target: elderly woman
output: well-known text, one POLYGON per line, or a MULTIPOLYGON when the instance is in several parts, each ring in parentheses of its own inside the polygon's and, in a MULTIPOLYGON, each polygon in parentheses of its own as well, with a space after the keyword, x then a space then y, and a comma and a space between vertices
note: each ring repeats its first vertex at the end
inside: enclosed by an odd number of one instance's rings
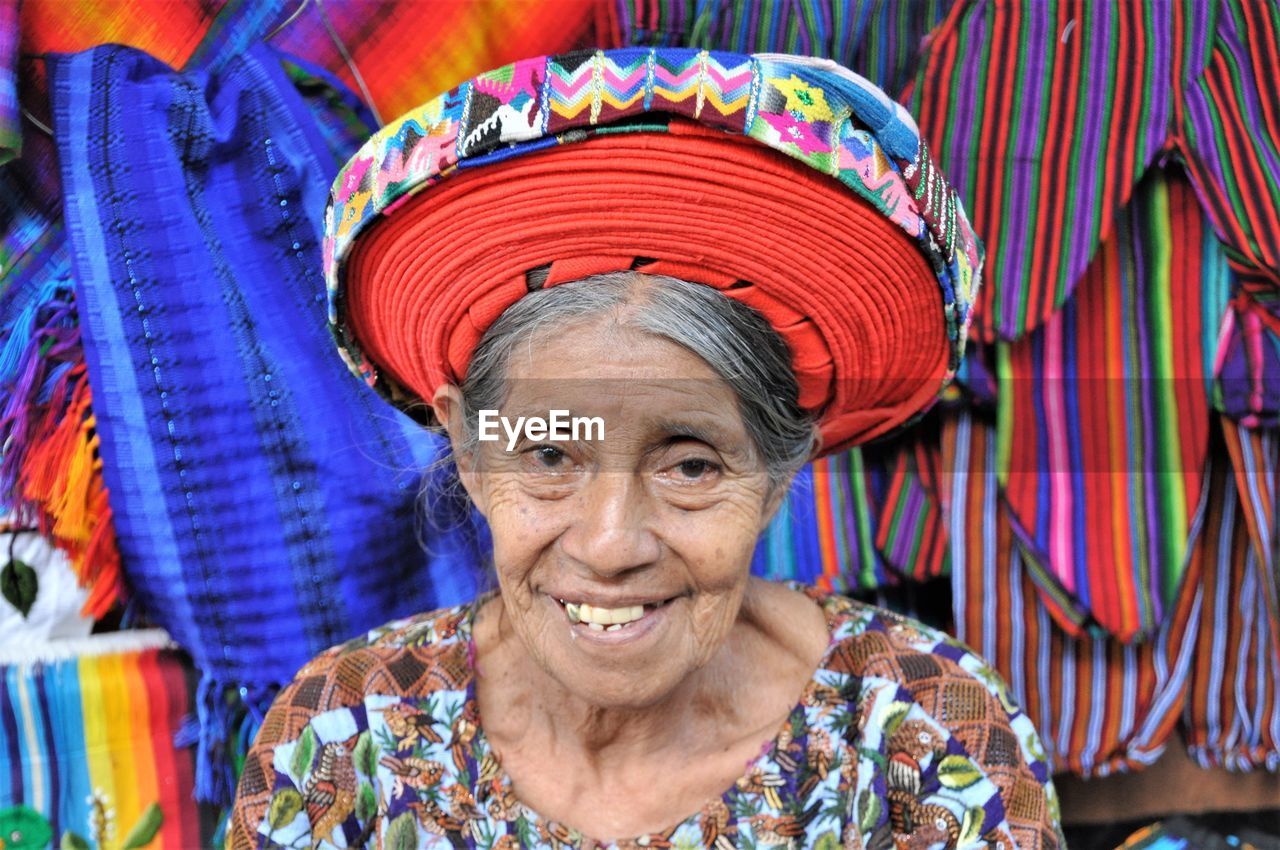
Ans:
POLYGON ((977 245, 953 193, 931 162, 910 118, 868 82, 833 64, 800 57, 634 49, 537 58, 480 76, 381 130, 341 172, 331 199, 325 252, 333 325, 344 355, 376 390, 448 431, 461 486, 491 529, 497 593, 391 624, 314 659, 280 695, 246 761, 229 833, 229 847, 560 848, 590 847, 1045 848, 1062 846, 1053 791, 1034 730, 989 667, 944 636, 910 620, 824 592, 750 577, 752 549, 805 461, 894 430, 926 406, 956 369, 979 261, 977 245))

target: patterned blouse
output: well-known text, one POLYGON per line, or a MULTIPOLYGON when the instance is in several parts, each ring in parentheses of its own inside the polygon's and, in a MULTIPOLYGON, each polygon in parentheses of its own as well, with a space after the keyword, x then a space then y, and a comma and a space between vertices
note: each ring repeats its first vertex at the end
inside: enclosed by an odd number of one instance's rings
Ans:
POLYGON ((228 833, 228 849, 287 847, 477 850, 649 850, 757 850, 784 845, 791 850, 946 850, 974 848, 1038 850, 1063 847, 1056 798, 1036 732, 990 667, 950 638, 903 617, 835 595, 800 587, 823 608, 831 636, 828 650, 777 737, 722 796, 665 831, 605 845, 521 805, 477 722, 471 627, 478 601, 394 622, 316 657, 277 698, 246 760, 228 833))

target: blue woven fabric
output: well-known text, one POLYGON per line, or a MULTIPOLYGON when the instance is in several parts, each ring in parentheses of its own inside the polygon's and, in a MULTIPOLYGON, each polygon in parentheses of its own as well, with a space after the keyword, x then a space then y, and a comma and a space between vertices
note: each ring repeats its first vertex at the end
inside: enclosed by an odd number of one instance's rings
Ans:
POLYGON ((49 61, 67 228, 104 469, 127 581, 146 612, 189 650, 208 681, 260 687, 283 682, 318 651, 396 616, 463 601, 474 596, 478 557, 465 516, 440 518, 454 530, 429 529, 427 556, 415 538, 415 505, 422 470, 431 464, 440 445, 349 375, 328 338, 318 242, 327 188, 360 134, 348 130, 370 119, 353 97, 304 97, 269 47, 252 47, 211 74, 197 68, 180 73, 136 50, 111 45, 49 61))

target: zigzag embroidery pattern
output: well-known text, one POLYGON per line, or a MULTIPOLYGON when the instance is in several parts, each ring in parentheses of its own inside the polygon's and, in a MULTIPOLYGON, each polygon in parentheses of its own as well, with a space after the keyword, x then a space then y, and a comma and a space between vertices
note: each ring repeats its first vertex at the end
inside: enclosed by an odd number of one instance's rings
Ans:
POLYGON ((584 111, 589 111, 591 125, 627 115, 684 105, 693 100, 693 107, 679 110, 700 119, 707 104, 722 116, 732 116, 747 109, 753 88, 755 65, 748 57, 738 64, 724 65, 705 50, 675 58, 650 51, 619 56, 597 51, 584 61, 579 54, 554 58, 548 61, 545 100, 557 125, 578 120, 584 111))
POLYGON ((746 110, 750 101, 756 70, 755 63, 747 56, 738 64, 726 66, 706 51, 701 51, 684 62, 677 62, 655 53, 653 86, 655 96, 671 104, 682 104, 695 97, 695 105, 691 114, 696 118, 702 118, 702 111, 708 101, 719 114, 726 117, 746 110))

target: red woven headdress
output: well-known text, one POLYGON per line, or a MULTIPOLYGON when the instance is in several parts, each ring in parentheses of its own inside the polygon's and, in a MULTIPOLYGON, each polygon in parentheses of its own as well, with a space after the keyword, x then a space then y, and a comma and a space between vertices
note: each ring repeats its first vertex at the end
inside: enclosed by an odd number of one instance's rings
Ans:
POLYGON ((818 413, 826 453, 879 436, 925 409, 950 377, 960 357, 979 250, 949 187, 935 172, 904 113, 858 77, 815 60, 653 50, 587 53, 578 65, 594 71, 576 87, 562 57, 531 60, 473 81, 381 131, 344 170, 335 186, 325 250, 335 332, 360 373, 395 400, 429 399, 443 382, 460 383, 476 344, 492 321, 528 291, 526 271, 549 265, 548 286, 606 271, 636 269, 707 284, 761 312, 787 341, 801 389, 800 406, 818 413), (679 68, 661 74, 651 68, 667 52, 718 65, 718 88, 659 103, 660 80, 679 82, 679 68), (603 105, 626 100, 616 92, 629 81, 638 97, 606 114, 603 105), (564 102, 567 90, 584 106, 575 114, 564 102), (912 153, 904 165, 889 152, 912 153))

